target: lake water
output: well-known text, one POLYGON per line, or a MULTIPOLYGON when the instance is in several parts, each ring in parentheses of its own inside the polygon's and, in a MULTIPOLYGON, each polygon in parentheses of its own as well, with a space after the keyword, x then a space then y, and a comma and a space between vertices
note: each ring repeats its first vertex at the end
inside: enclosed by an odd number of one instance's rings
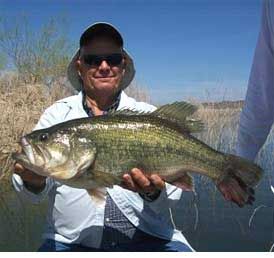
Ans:
MULTIPOLYGON (((176 209, 172 210, 174 221, 177 228, 183 231, 186 237, 192 245, 198 251, 269 251, 273 242, 273 194, 270 190, 269 183, 266 178, 262 181, 256 190, 256 201, 253 206, 249 206, 241 208, 227 202, 224 202, 222 196, 215 189, 212 183, 207 182, 196 176, 196 183, 197 195, 195 199, 193 194, 188 192, 184 193, 184 197, 176 209)), ((39 205, 35 205, 23 204, 14 192, 1 193, 0 206, 0 251, 35 251, 41 243, 41 236, 45 222, 46 203, 39 205)))
POLYGON ((224 201, 219 192, 215 192, 212 183, 206 185, 199 180, 196 188, 198 189, 197 196, 193 202, 193 194, 185 194, 185 198, 179 208, 174 211, 174 217, 175 223, 179 229, 181 229, 194 248, 199 251, 269 251, 273 243, 273 200, 274 196, 269 187, 269 183, 266 179, 256 188, 256 200, 252 206, 247 206, 243 208, 239 208, 235 205, 224 201))

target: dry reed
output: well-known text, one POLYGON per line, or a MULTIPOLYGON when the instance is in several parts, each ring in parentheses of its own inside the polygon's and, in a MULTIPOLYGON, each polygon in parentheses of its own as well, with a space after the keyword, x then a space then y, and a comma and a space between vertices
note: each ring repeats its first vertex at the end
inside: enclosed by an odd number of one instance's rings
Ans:
MULTIPOLYGON (((11 156, 11 152, 18 150, 19 147, 17 143, 20 137, 24 134, 30 132, 38 120, 43 111, 54 102, 59 99, 72 94, 72 90, 70 88, 66 87, 64 83, 60 82, 53 84, 51 88, 49 88, 44 85, 38 84, 30 85, 24 84, 14 73, 13 75, 9 74, 0 79, 0 110, 2 111, 0 115, 0 172, 0 178, 1 182, 9 178, 12 164, 11 156)), ((3 190, 3 186, 0 189, 3 190)))

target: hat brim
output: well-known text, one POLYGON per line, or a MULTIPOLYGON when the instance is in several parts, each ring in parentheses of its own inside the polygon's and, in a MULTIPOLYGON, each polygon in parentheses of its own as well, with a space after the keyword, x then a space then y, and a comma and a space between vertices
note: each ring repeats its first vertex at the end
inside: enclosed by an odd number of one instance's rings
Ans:
MULTIPOLYGON (((77 51, 70 62, 67 69, 67 76, 69 81, 75 90, 76 89, 77 91, 81 91, 83 87, 83 83, 78 71, 76 64, 76 62, 79 58, 80 50, 79 48, 77 51)), ((123 49, 123 53, 125 60, 125 72, 123 77, 119 85, 119 90, 123 90, 129 86, 133 79, 135 74, 134 64, 132 59, 125 49, 123 49)))

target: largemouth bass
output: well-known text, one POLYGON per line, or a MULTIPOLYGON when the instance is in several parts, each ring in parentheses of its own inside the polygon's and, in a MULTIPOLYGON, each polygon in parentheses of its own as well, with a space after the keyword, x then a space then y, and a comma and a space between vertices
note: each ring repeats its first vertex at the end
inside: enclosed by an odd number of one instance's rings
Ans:
POLYGON ((262 171, 260 167, 246 160, 236 156, 219 152, 194 137, 191 133, 201 131, 202 123, 189 118, 198 108, 186 102, 177 102, 163 106, 151 113, 142 113, 132 110, 126 110, 118 111, 102 116, 72 120, 44 129, 35 131, 21 138, 22 153, 13 153, 14 159, 28 169, 42 176, 48 176, 72 187, 83 188, 90 190, 122 184, 122 175, 134 168, 140 168, 146 175, 156 174, 160 175, 162 179, 185 190, 193 190, 193 183, 190 173, 199 173, 212 179, 225 198, 235 202, 240 206, 254 202, 254 188, 262 176, 262 171))

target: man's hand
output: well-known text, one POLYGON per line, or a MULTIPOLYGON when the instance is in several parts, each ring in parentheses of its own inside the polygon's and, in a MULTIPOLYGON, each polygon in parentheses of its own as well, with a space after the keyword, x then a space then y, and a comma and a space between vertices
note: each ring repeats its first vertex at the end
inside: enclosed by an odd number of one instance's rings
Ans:
POLYGON ((143 194, 153 194, 153 193, 163 189, 165 186, 165 182, 156 174, 152 174, 154 175, 147 176, 140 170, 136 168, 133 168, 130 172, 129 174, 124 174, 123 177, 123 181, 122 186, 127 189, 136 192, 143 194))
POLYGON ((19 175, 22 179, 27 189, 31 191, 32 192, 37 193, 41 192, 44 188, 46 183, 46 177, 45 177, 38 175, 31 171, 26 169, 21 165, 19 163, 15 163, 14 168, 14 173, 19 175))

